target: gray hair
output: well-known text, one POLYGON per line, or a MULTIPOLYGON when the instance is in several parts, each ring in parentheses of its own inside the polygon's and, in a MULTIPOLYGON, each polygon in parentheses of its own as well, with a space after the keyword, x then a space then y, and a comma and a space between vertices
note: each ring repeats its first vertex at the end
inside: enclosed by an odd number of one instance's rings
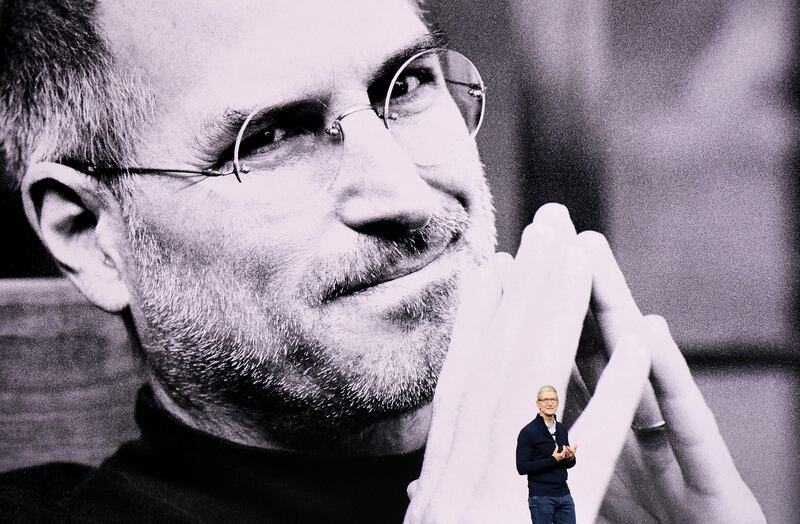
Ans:
POLYGON ((0 6, 0 98, 0 166, 3 177, 13 185, 18 185, 27 169, 36 162, 45 161, 91 163, 103 166, 127 165, 133 162, 138 133, 149 119, 154 107, 153 97, 146 82, 130 69, 119 67, 96 25, 96 0, 5 0, 0 6))
POLYGON ((538 390, 537 395, 537 400, 541 400, 541 397, 542 393, 547 392, 552 392, 556 394, 556 398, 558 398, 558 394, 556 390, 553 386, 549 385, 544 385, 538 390))

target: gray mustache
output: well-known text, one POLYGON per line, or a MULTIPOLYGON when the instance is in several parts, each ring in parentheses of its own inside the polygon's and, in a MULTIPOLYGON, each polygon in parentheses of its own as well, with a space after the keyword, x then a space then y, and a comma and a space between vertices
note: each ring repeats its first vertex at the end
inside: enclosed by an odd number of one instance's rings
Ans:
POLYGON ((424 265, 450 245, 459 241, 469 226, 469 218, 465 210, 460 207, 445 214, 433 216, 426 226, 417 230, 396 230, 363 237, 355 250, 335 261, 335 267, 318 268, 310 281, 314 283, 309 291, 312 297, 317 297, 318 303, 325 303, 345 295, 352 294, 389 279, 394 275, 404 273, 424 265))

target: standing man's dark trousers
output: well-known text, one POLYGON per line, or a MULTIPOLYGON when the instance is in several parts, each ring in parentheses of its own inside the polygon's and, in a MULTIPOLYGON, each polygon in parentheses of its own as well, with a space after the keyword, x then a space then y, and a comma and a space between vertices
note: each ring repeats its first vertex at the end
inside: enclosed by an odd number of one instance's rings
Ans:
POLYGON ((529 496, 529 506, 533 524, 575 524, 576 520, 574 502, 570 494, 561 497, 539 496, 529 496))

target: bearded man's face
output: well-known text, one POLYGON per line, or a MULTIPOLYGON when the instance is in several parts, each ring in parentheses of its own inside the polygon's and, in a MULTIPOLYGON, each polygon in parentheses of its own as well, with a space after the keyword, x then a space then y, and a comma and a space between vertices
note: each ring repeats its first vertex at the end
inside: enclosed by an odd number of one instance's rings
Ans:
MULTIPOLYGON (((360 111, 341 120, 345 137, 332 181, 324 189, 287 200, 284 187, 270 178, 247 173, 239 184, 234 176, 199 178, 140 175, 128 182, 129 194, 123 199, 125 276, 131 295, 131 310, 154 378, 177 405, 198 417, 238 412, 250 426, 262 428, 272 438, 292 445, 319 430, 355 431, 371 422, 414 411, 430 402, 447 347, 459 296, 460 276, 485 260, 494 248, 494 223, 489 194, 475 144, 463 128, 465 146, 436 165, 419 166, 372 111, 360 111)), ((143 165, 209 169, 225 163, 235 139, 220 121, 255 107, 277 107, 294 122, 293 108, 324 107, 322 118, 331 120, 350 107, 367 103, 399 58, 412 54, 432 38, 412 3, 362 0, 332 4, 323 0, 276 5, 259 2, 207 12, 181 10, 181 2, 150 5, 154 33, 140 33, 120 14, 106 13, 106 25, 114 32, 113 51, 138 65, 155 90, 159 108, 156 120, 140 149, 143 165), (170 20, 178 20, 189 30, 166 31, 170 20)), ((274 141, 296 137, 282 128, 269 130, 274 141)), ((285 163, 309 160, 284 158, 285 163)))

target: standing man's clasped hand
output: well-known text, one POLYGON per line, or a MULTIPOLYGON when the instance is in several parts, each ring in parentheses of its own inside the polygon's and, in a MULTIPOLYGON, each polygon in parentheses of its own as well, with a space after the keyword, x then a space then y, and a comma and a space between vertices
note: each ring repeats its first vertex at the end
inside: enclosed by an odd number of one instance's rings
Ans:
MULTIPOLYGON (((601 515, 611 522, 690 521, 737 523, 764 522, 764 517, 752 494, 739 476, 711 415, 662 319, 640 315, 604 238, 596 233, 577 234, 564 206, 549 204, 538 210, 532 224, 526 228, 516 258, 500 252, 477 273, 465 276, 461 305, 453 331, 450 350, 440 377, 433 404, 433 415, 421 477, 409 489, 410 501, 406 523, 529 522, 525 481, 516 472, 513 452, 519 430, 530 421, 531 405, 540 384, 551 384, 565 393, 575 362, 580 335, 591 297, 606 346, 612 350, 607 362, 588 371, 592 398, 569 432, 575 442, 581 442, 581 464, 573 470, 570 485, 579 523, 592 523, 601 515), (667 423, 662 444, 645 448, 629 429, 635 420, 662 416, 667 423), (693 511, 704 511, 702 519, 693 518, 693 511), (644 391, 647 400, 636 413, 644 391), (650 375, 657 396, 648 388, 650 375)), ((577 451, 566 448, 562 460, 577 451)))
POLYGON ((577 444, 572 446, 566 445, 562 447, 562 451, 560 452, 558 457, 556 457, 556 453, 558 453, 558 446, 556 446, 553 456, 557 458, 558 461, 565 460, 570 461, 576 459, 577 444))
POLYGON ((562 448, 560 452, 559 450, 559 446, 555 444, 555 448, 552 454, 553 458, 555 458, 557 462, 561 462, 561 461, 566 459, 567 457, 567 446, 562 446, 562 448))

